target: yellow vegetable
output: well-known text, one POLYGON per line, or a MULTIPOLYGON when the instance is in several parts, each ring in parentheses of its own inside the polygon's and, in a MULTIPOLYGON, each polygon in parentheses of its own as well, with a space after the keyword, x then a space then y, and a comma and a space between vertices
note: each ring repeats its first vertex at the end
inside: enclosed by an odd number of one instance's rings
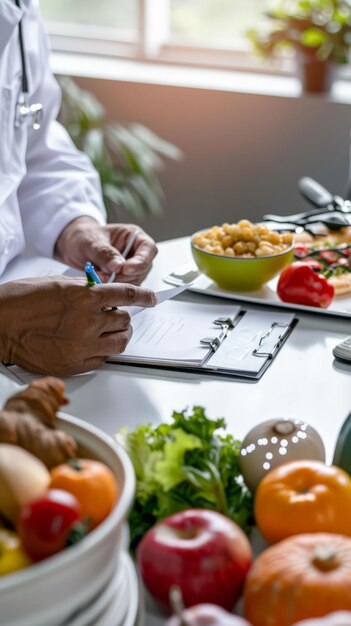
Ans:
POLYGON ((0 444, 0 514, 11 522, 15 523, 20 509, 27 503, 38 498, 47 491, 51 479, 49 471, 41 461, 25 450, 17 446, 8 444, 0 444))
POLYGON ((22 569, 31 564, 30 560, 24 552, 21 545, 18 535, 14 532, 6 529, 0 529, 0 576, 6 575, 22 569))

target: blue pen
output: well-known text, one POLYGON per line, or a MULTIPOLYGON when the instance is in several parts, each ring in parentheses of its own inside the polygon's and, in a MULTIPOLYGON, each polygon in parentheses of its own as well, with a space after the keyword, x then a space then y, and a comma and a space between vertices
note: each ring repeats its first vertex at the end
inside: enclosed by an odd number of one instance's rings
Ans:
MULTIPOLYGON (((85 265, 85 274, 86 272, 88 286, 93 286, 96 284, 102 284, 102 282, 96 273, 94 266, 90 263, 92 262, 87 261, 85 265)), ((102 310, 106 312, 119 310, 118 309, 118 307, 114 306, 105 306, 107 307, 102 307, 102 310)))
POLYGON ((94 267, 91 263, 90 261, 87 261, 85 265, 85 271, 87 278, 89 287, 95 284, 101 284, 102 282, 96 273, 94 267))

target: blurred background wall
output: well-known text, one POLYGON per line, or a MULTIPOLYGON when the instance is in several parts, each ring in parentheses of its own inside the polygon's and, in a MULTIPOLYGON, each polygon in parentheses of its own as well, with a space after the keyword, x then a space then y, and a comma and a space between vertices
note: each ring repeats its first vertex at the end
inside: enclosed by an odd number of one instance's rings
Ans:
MULTIPOLYGON (((258 221, 265 212, 288 213, 302 210, 306 205, 297 191, 297 180, 304 175, 312 176, 335 193, 343 194, 348 177, 351 121, 351 105, 333 102, 319 96, 282 97, 136 83, 108 80, 80 78, 75 80, 84 88, 94 92, 105 107, 109 118, 121 122, 140 122, 164 138, 178 145, 185 154, 182 162, 167 161, 165 170, 161 174, 161 181, 166 195, 163 218, 148 218, 140 224, 158 240, 189 234, 197 229, 226 221, 235 221, 244 217, 258 221)), ((118 217, 124 221, 131 220, 128 215, 123 213, 118 217)))

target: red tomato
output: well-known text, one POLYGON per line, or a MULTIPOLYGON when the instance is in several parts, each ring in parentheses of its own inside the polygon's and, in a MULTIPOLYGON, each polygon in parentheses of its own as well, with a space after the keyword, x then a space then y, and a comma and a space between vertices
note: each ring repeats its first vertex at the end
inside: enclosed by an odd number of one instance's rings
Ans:
POLYGON ((296 243, 294 249, 294 256, 299 259, 306 257, 309 253, 310 251, 306 244, 300 243, 296 243))
POLYGON ((336 251, 328 250, 322 250, 319 255, 319 258, 323 260, 328 264, 332 264, 336 262, 337 262, 340 257, 338 253, 336 251))
POLYGON ((18 524, 18 530, 22 545, 26 553, 35 561, 39 561, 60 551, 66 546, 70 533, 80 521, 80 506, 77 499, 71 494, 65 491, 57 489, 53 489, 48 491, 45 495, 38 499, 25 505, 20 512, 18 524))

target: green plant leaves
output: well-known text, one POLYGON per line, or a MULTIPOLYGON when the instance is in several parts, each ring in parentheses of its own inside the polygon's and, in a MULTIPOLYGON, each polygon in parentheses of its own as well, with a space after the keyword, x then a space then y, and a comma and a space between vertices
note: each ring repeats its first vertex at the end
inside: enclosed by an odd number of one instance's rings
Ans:
POLYGON ((310 28, 305 30, 305 31, 301 33, 300 40, 302 44, 308 47, 312 47, 312 48, 321 46, 327 39, 327 35, 321 31, 311 28, 310 28))
POLYGON ((162 139, 150 130, 147 128, 139 124, 133 124, 130 128, 135 137, 137 137, 142 141, 144 145, 146 144, 153 150, 157 152, 162 155, 175 160, 181 160, 183 155, 181 150, 177 147, 170 143, 162 139))
POLYGON ((351 22, 351 8, 350 3, 343 0, 279 0, 266 14, 274 23, 278 23, 279 28, 274 27, 270 32, 261 33, 254 30, 249 31, 247 35, 255 51, 266 57, 271 57, 281 50, 283 44, 302 51, 314 52, 316 60, 323 61, 330 59, 337 63, 346 63, 349 57, 351 22))
POLYGON ((162 139, 150 130, 139 124, 127 126, 106 122, 104 108, 94 95, 82 89, 71 79, 64 77, 60 79, 63 97, 60 120, 65 126, 76 146, 88 155, 100 176, 105 205, 109 212, 114 212, 121 206, 130 213, 135 219, 142 220, 146 214, 160 215, 162 211, 163 191, 157 175, 164 165, 164 158, 179 160, 183 155, 177 147, 162 139))

